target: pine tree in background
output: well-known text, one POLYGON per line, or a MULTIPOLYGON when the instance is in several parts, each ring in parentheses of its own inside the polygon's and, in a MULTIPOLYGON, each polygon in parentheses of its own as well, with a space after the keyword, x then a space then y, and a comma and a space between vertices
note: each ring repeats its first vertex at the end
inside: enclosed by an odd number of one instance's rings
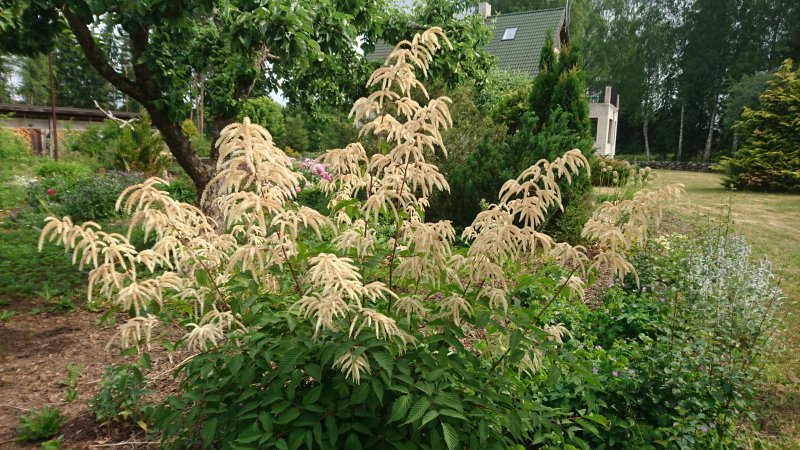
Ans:
MULTIPOLYGON (((508 152, 511 157, 511 173, 517 173, 539 160, 560 157, 567 151, 578 147, 587 156, 593 153, 593 141, 580 52, 569 47, 562 48, 560 54, 555 53, 552 35, 548 34, 545 44, 541 52, 539 71, 534 80, 528 101, 529 111, 524 113, 519 130, 508 138, 508 152)), ((580 240, 580 230, 591 212, 591 182, 587 174, 582 174, 570 184, 560 181, 564 210, 552 210, 545 230, 559 239, 574 242, 580 240)))
POLYGON ((285 125, 285 129, 283 141, 283 145, 301 153, 309 150, 309 135, 308 131, 305 127, 303 119, 301 114, 296 113, 291 115, 286 115, 284 121, 285 125))
POLYGON ((749 137, 740 150, 736 152, 733 158, 723 158, 722 165, 728 174, 723 183, 731 187, 758 190, 793 192, 800 192, 800 68, 793 70, 792 60, 787 59, 768 83, 768 87, 760 96, 760 109, 745 108, 735 127, 752 130, 749 137))
POLYGON ((11 83, 11 76, 13 69, 13 61, 11 56, 5 55, 0 55, 0 102, 8 103, 11 102, 12 98, 13 87, 11 83))
POLYGON ((579 52, 566 47, 557 55, 554 49, 552 36, 548 34, 541 56, 539 71, 534 80, 528 100, 528 111, 523 114, 520 129, 509 138, 510 151, 515 161, 513 171, 517 172, 543 158, 550 158, 561 156, 564 152, 578 147, 585 155, 592 153, 592 139, 584 77, 581 69, 582 59, 579 52))
MULTIPOLYGON (((461 226, 468 225, 461 219, 472 217, 480 210, 480 201, 496 202, 498 192, 504 181, 543 158, 551 160, 576 147, 589 156, 593 151, 593 142, 580 53, 565 46, 558 55, 554 50, 552 35, 548 35, 541 53, 539 71, 532 84, 525 109, 517 109, 518 116, 492 114, 493 117, 501 117, 508 134, 503 136, 488 135, 469 156, 461 167, 453 171, 449 178, 452 191, 447 218, 461 226)), ((580 229, 590 214, 591 184, 589 177, 582 174, 569 185, 565 182, 559 184, 563 194, 564 211, 551 211, 549 222, 553 224, 545 229, 561 240, 576 241, 580 239, 580 229)))
POLYGON ((49 79, 47 55, 39 55, 34 57, 27 57, 22 60, 20 73, 21 77, 21 83, 18 92, 24 103, 35 105, 50 105, 49 88, 49 79))
POLYGON ((556 53, 553 51, 554 43, 552 34, 548 32, 544 46, 540 54, 540 59, 537 76, 535 77, 528 101, 529 105, 529 111, 539 118, 539 124, 544 124, 548 119, 552 106, 552 102, 556 86, 559 82, 559 76, 560 68, 556 53))

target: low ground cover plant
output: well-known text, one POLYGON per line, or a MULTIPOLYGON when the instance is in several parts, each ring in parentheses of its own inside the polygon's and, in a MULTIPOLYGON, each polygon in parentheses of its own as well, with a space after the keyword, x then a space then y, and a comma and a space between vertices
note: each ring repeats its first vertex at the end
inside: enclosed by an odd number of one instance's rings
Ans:
POLYGON ((769 288, 767 270, 756 270, 750 284, 731 285, 734 269, 704 269, 713 260, 721 267, 744 269, 741 247, 720 253, 728 244, 707 248, 701 259, 689 261, 681 240, 657 241, 664 258, 655 258, 653 231, 662 207, 682 194, 679 185, 602 203, 580 227, 587 247, 559 241, 541 231, 549 211, 562 207, 562 185, 588 173, 589 161, 576 149, 549 160, 541 159, 501 186, 496 203, 486 205, 459 238, 449 221, 425 222, 428 197, 450 186, 428 158, 435 151, 445 152, 441 132, 451 124, 447 97, 429 99, 416 72, 425 72, 434 53, 449 42, 436 27, 398 45, 369 81, 375 92, 355 103, 352 113, 362 132, 381 140, 383 150, 370 154, 358 143, 323 153, 314 186, 329 200, 327 215, 302 203, 299 195, 308 180, 292 163, 266 130, 245 120, 221 131, 218 173, 203 196, 217 196, 208 212, 169 197, 164 179, 152 178, 123 190, 115 206, 131 215, 129 236, 104 231, 97 223, 74 224, 70 218, 48 217, 39 246, 50 240, 66 247, 80 267, 89 268, 89 297, 126 316, 110 345, 139 349, 144 359, 153 342, 189 350, 194 355, 178 366, 179 389, 154 408, 140 406, 144 375, 127 368, 109 372, 94 411, 105 420, 115 420, 132 403, 168 448, 580 448, 719 447, 734 443, 733 428, 750 405, 742 384, 751 380, 772 319, 772 305, 749 293, 769 288), (588 284, 603 273, 617 283, 593 310, 581 302, 588 284), (143 229, 146 245, 133 246, 130 235, 143 229))
POLYGON ((19 441, 41 441, 55 436, 59 431, 63 423, 63 418, 60 410, 51 408, 47 405, 38 410, 33 410, 30 414, 22 416, 20 419, 17 437, 19 441))

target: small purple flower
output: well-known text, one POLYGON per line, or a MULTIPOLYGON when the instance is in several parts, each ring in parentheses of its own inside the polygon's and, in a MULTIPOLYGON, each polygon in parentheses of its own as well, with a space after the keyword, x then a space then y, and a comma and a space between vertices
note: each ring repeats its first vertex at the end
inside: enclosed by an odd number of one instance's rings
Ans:
POLYGON ((616 371, 612 371, 612 376, 614 377, 618 377, 619 375, 620 374, 616 371))
POLYGON ((631 375, 634 375, 635 374, 635 370, 633 369, 628 369, 628 373, 631 375))
POLYGON ((658 300, 663 303, 664 301, 665 303, 665 298, 663 297, 662 297, 658 300))
POLYGON ((701 424, 700 429, 703 433, 707 433, 708 431, 708 427, 704 426, 706 425, 702 425, 701 424))
POLYGON ((593 367, 592 369, 592 373, 595 375, 597 375, 599 371, 600 370, 596 367, 593 367))
POLYGON ((709 428, 714 429, 715 429, 716 426, 715 423, 710 423, 709 426, 709 428))

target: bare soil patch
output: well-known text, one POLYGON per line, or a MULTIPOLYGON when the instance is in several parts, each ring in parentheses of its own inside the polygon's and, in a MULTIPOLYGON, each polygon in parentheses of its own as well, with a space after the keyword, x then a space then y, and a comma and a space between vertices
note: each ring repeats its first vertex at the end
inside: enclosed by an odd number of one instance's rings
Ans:
MULTIPOLYGON (((4 309, 20 313, 0 324, 0 449, 37 449, 40 443, 25 443, 16 441, 19 418, 46 405, 62 410, 65 421, 60 433, 64 436, 61 448, 74 449, 103 448, 104 444, 132 441, 146 441, 141 431, 99 425, 89 410, 89 402, 100 389, 102 373, 108 364, 124 362, 114 350, 106 350, 106 345, 115 331, 113 327, 98 325, 99 315, 82 310, 69 313, 30 313, 44 308, 45 304, 41 300, 16 299, 4 309), (65 390, 66 368, 68 363, 83 365, 77 387, 78 399, 71 403, 65 402, 65 390)), ((169 369, 166 357, 159 358, 164 367, 159 368, 154 354, 154 369, 169 369)), ((133 444, 108 447, 117 449, 140 448, 145 446, 133 444)), ((162 388, 168 390, 171 383, 168 375, 162 388)))

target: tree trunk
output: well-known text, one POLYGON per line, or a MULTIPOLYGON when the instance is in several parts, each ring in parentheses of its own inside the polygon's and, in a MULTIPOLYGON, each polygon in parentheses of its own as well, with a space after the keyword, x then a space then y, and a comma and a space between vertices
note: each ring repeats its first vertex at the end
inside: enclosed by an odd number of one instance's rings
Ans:
POLYGON ((139 61, 149 42, 148 29, 132 27, 124 29, 130 35, 133 69, 136 81, 127 78, 127 67, 124 75, 111 66, 95 40, 87 25, 65 5, 62 11, 78 43, 81 47, 90 65, 104 78, 123 93, 132 97, 140 103, 150 115, 153 125, 157 128, 170 151, 192 180, 198 193, 202 193, 214 174, 214 166, 204 164, 195 153, 188 138, 183 133, 180 122, 172 121, 155 106, 159 100, 163 101, 162 93, 156 84, 148 67, 139 61))
POLYGON ((684 103, 681 104, 680 123, 678 145, 676 159, 677 161, 681 161, 682 155, 683 136, 684 126, 685 109, 685 105, 684 103))
MULTIPOLYGON (((205 123, 204 108, 205 95, 203 73, 200 76, 200 98, 198 115, 199 131, 200 135, 204 135, 204 127, 205 123)), ((214 147, 216 142, 212 140, 212 147, 214 147)))
POLYGON ((738 129, 734 128, 733 130, 732 147, 732 154, 734 154, 738 149, 738 129))
POLYGON ((153 125, 159 130, 162 138, 180 165, 194 182, 197 192, 201 193, 213 176, 213 167, 209 165, 204 164, 193 150, 189 138, 184 134, 180 124, 169 120, 158 110, 148 103, 145 106, 151 117, 153 125))
POLYGON ((649 143, 648 126, 648 117, 645 112, 643 119, 643 132, 645 148, 645 152, 646 160, 649 161, 651 160, 649 143))
POLYGON ((717 102, 715 99, 714 107, 711 112, 708 124, 708 132, 705 146, 702 159, 703 163, 709 163, 711 156, 711 149, 713 138, 714 124, 716 120, 716 110, 717 102))

